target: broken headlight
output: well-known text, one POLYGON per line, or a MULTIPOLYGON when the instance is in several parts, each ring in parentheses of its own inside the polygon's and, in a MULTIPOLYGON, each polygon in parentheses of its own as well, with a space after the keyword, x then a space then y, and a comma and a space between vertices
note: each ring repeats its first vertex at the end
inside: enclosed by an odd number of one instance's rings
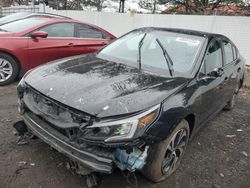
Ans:
POLYGON ((158 116, 160 109, 160 105, 158 105, 138 115, 124 119, 115 121, 110 121, 94 123, 94 124, 90 126, 85 128, 82 133, 82 137, 85 139, 94 140, 101 140, 106 142, 110 142, 122 140, 127 140, 133 138, 136 133, 144 130, 151 124, 155 121, 158 116))

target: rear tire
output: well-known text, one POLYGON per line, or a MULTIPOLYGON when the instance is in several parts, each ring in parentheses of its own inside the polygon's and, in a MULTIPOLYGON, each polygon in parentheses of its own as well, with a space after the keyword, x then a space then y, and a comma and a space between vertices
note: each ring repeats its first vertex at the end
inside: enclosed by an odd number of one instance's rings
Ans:
POLYGON ((168 177, 174 173, 179 166, 184 153, 185 153, 186 147, 188 143, 190 132, 189 125, 187 121, 186 120, 182 120, 170 135, 164 140, 156 144, 151 146, 152 149, 150 151, 147 160, 147 162, 142 171, 143 174, 149 179, 154 182, 159 182, 164 180, 168 177), (176 143, 176 147, 171 147, 175 145, 172 145, 176 143), (180 144, 178 146, 178 140, 180 144))
POLYGON ((11 56, 5 53, 0 52, 0 86, 1 86, 7 85, 13 82, 17 77, 19 73, 19 65, 17 61, 11 56))

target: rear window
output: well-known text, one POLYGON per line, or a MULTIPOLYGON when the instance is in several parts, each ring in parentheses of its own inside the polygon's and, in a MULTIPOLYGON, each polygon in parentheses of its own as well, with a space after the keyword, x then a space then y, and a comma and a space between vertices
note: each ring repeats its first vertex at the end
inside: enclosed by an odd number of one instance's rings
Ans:
POLYGON ((30 18, 29 18, 12 22, 4 25, 0 27, 0 30, 8 32, 21 32, 33 27, 37 26, 46 22, 50 19, 46 18, 39 18, 41 17, 37 18, 34 17, 30 18))

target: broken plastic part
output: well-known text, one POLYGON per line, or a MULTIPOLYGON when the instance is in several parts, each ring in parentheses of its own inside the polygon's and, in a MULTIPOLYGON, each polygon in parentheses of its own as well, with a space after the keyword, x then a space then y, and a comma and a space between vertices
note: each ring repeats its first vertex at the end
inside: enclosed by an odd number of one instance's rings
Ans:
POLYGON ((116 161, 115 161, 117 166, 122 170, 124 170, 126 169, 130 171, 141 170, 144 166, 146 163, 146 159, 148 155, 148 150, 149 146, 146 146, 144 150, 145 151, 142 151, 137 148, 133 148, 133 150, 131 153, 127 153, 127 151, 119 148, 115 150, 114 154, 116 161))
POLYGON ((19 121, 13 124, 14 129, 15 128, 17 132, 17 136, 24 136, 25 133, 29 131, 28 130, 27 127, 23 121, 19 121))
POLYGON ((17 132, 15 133, 15 137, 16 135, 18 139, 17 140, 17 144, 20 145, 24 145, 28 144, 30 140, 36 138, 32 133, 28 131, 26 124, 22 121, 17 121, 19 122, 14 123, 13 127, 15 128, 17 132))
POLYGON ((92 188, 96 186, 98 186, 98 185, 100 181, 99 177, 95 174, 93 173, 88 175, 87 176, 86 183, 88 188, 92 188))
POLYGON ((66 163, 66 167, 68 170, 72 170, 76 172, 77 174, 82 175, 88 175, 92 173, 93 171, 90 169, 84 167, 76 161, 70 160, 70 161, 66 163))

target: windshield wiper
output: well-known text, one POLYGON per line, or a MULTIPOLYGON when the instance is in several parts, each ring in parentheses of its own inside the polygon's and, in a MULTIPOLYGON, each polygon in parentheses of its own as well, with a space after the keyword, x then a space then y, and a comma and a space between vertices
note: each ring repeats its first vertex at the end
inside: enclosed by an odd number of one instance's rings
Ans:
POLYGON ((1 28, 0 27, 0 31, 7 32, 8 32, 8 31, 1 28))
POLYGON ((141 69, 141 50, 143 43, 145 36, 146 38, 147 33, 146 32, 140 41, 138 46, 138 50, 139 52, 138 57, 139 69, 141 69))
POLYGON ((158 43, 161 48, 163 52, 163 54, 167 63, 169 70, 170 75, 173 76, 173 70, 174 72, 173 66, 173 62, 170 57, 168 53, 158 38, 156 38, 157 43, 158 43))

